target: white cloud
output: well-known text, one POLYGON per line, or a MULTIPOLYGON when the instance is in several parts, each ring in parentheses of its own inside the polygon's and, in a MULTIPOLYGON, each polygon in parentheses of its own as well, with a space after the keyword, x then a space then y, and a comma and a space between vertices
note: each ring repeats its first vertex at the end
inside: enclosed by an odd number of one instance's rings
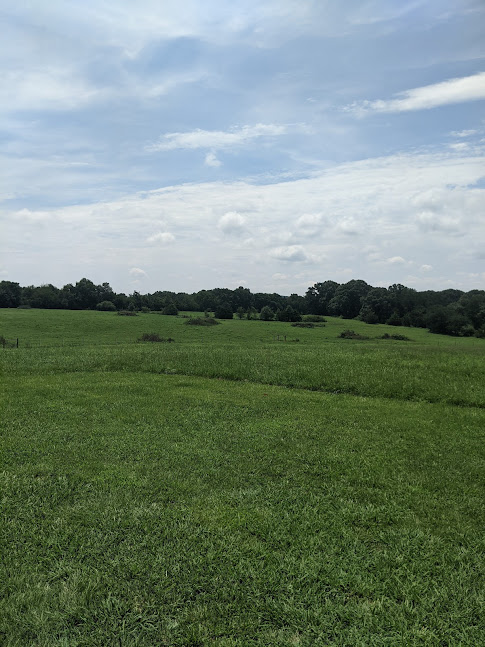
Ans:
POLYGON ((135 279, 140 279, 147 278, 147 274, 143 269, 136 267, 134 267, 129 270, 129 275, 135 279))
POLYGON ((347 111, 362 115, 373 112, 382 113, 402 112, 429 109, 441 106, 476 100, 485 99, 485 71, 471 76, 459 78, 455 78, 438 83, 411 89, 397 94, 395 99, 356 102, 346 107, 347 111))
POLYGON ((454 137, 460 138, 464 138, 469 137, 478 133, 478 131, 473 129, 468 129, 470 130, 452 131, 451 134, 454 137))
POLYGON ((159 232, 151 236, 146 239, 148 243, 156 243, 167 244, 172 242, 175 240, 175 236, 169 232, 159 232))
POLYGON ((468 149, 469 148, 469 144, 465 142, 456 142, 458 143, 453 143, 449 145, 452 150, 459 151, 463 151, 468 149))
POLYGON ((270 255, 277 260, 293 262, 302 261, 308 260, 306 256, 302 246, 298 245, 290 245, 292 246, 287 246, 275 248, 270 251, 270 255))
POLYGON ((218 226, 225 234, 234 235, 234 234, 239 235, 245 231, 246 218, 240 214, 236 212, 228 212, 221 217, 218 222, 218 226))
POLYGON ((223 164, 222 163, 217 157, 214 151, 211 151, 206 154, 205 161, 204 160, 205 165, 212 167, 219 167, 223 164))
POLYGON ((405 259, 400 256, 395 256, 386 259, 386 263, 391 264, 402 264, 406 263, 405 259))
POLYGON ((419 268, 421 272, 430 272, 433 268, 433 266, 432 265, 425 264, 421 265, 420 268, 419 268))
POLYGON ((69 110, 79 108, 106 95, 106 90, 97 88, 86 79, 82 78, 74 68, 57 65, 38 69, 34 67, 27 69, 8 70, 2 74, 2 82, 0 86, 0 108, 2 112, 13 112, 21 110, 69 110))
MULTIPOLYGON (((478 183, 485 175, 485 155, 473 154, 466 156, 444 149, 433 154, 398 155, 337 165, 305 179, 254 183, 247 181, 184 184, 132 195, 116 201, 41 210, 37 219, 46 224, 36 228, 31 240, 27 240, 37 216, 34 209, 20 217, 18 210, 3 210, 0 254, 8 274, 27 286, 34 281, 62 284, 90 274, 79 258, 80 250, 96 262, 99 281, 107 280, 125 291, 126 264, 133 269, 149 268, 149 276, 144 281, 147 291, 160 289, 159 277, 163 276, 168 289, 188 290, 219 286, 237 272, 237 280, 246 280, 253 291, 264 291, 272 286, 272 275, 281 272, 281 261, 312 262, 312 280, 338 279, 336 268, 351 267, 355 278, 363 278, 372 284, 404 282, 409 263, 397 260, 425 258, 427 264, 439 269, 445 257, 447 279, 461 272, 477 272, 482 260, 462 250, 485 249, 485 192, 478 183), (178 258, 183 259, 184 273, 174 266, 172 258, 158 252, 157 236, 169 233, 177 239, 178 258), (319 213, 326 215, 321 235, 305 238, 305 246, 296 243, 299 233, 298 225, 317 226, 319 213), (359 238, 342 234, 350 230, 359 231, 359 238), (188 274, 196 278, 186 283, 188 274), (226 234, 221 246, 221 232, 226 234)), ((291 275, 284 290, 304 292, 308 285, 291 275)), ((437 269, 436 282, 444 272, 437 269)), ((417 271, 422 280, 427 275, 417 271)))
POLYGON ((320 230, 323 224, 324 220, 322 214, 319 213, 315 214, 304 214, 297 219, 295 223, 296 228, 298 232, 301 236, 307 237, 311 237, 316 235, 320 230))
POLYGON ((167 133, 160 138, 158 142, 147 146, 145 150, 152 151, 164 151, 180 149, 192 149, 205 148, 218 149, 243 145, 256 139, 262 137, 273 137, 286 134, 289 130, 289 126, 285 125, 271 124, 263 124, 259 123, 252 126, 246 125, 239 128, 234 128, 228 131, 210 131, 198 129, 190 132, 183 132, 167 133))

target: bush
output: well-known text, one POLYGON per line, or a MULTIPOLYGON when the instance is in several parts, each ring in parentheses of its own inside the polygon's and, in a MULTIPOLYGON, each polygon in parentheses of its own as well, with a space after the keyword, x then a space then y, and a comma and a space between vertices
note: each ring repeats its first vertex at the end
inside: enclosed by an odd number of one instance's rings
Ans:
POLYGON ((215 308, 214 314, 216 318, 223 319, 233 319, 233 308, 229 303, 225 302, 215 308))
POLYGON ((302 317, 297 311, 290 306, 288 306, 283 310, 279 309, 276 313, 276 317, 278 321, 291 322, 296 322, 301 321, 302 317))
POLYGON ((145 333, 136 341, 143 342, 166 342, 170 343, 175 341, 174 339, 170 338, 164 338, 159 336, 158 333, 145 333))
POLYGON ((368 337, 359 334, 352 330, 345 330, 340 333, 339 338, 347 339, 351 339, 362 340, 368 339, 368 337))
POLYGON ((191 318, 187 319, 184 323, 187 325, 212 326, 220 324, 220 322, 213 318, 207 317, 198 317, 196 318, 191 318))
POLYGON ((126 310, 119 310, 117 313, 118 315, 123 316, 138 316, 138 314, 136 311, 126 310))
POLYGON ((396 311, 393 311, 393 312, 389 318, 384 322, 388 325, 399 326, 403 325, 403 321, 399 315, 396 311))
POLYGON ((174 316, 178 315, 178 310, 175 304, 173 303, 169 303, 162 309, 161 313, 164 315, 172 315, 174 316))
POLYGON ((315 328, 315 324, 311 322, 295 322, 291 324, 292 327, 307 328, 315 328))
POLYGON ((387 332, 380 337, 382 339, 388 339, 404 341, 412 341, 407 336, 399 334, 395 334, 389 335, 387 332))
POLYGON ((101 311, 116 311, 116 306, 110 301, 106 300, 101 302, 96 305, 96 310, 101 311))

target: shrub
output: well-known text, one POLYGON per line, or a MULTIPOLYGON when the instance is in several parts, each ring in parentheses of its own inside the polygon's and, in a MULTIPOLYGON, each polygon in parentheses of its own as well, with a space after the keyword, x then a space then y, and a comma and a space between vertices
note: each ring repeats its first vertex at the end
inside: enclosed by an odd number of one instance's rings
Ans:
POLYGON ((191 318, 187 319, 184 323, 187 325, 212 326, 220 324, 220 322, 213 318, 207 317, 197 317, 195 318, 191 318))
POLYGON ((96 305, 96 310, 101 311, 116 311, 116 306, 110 301, 106 300, 101 302, 96 305))
POLYGON ((175 304, 173 302, 168 304, 161 311, 163 315, 171 315, 175 316, 178 315, 178 310, 175 304))
POLYGON ((384 322, 388 325, 399 326, 403 325, 403 321, 399 315, 396 311, 393 311, 393 312, 389 318, 384 322))
POLYGON ((367 337, 359 334, 352 330, 345 330, 340 333, 339 338, 347 339, 351 339, 364 340, 369 338, 367 337))
POLYGON ((311 322, 295 322, 291 324, 292 327, 307 328, 315 328, 315 324, 311 322))
POLYGON ((296 322, 301 321, 302 317, 295 309, 288 305, 284 310, 279 309, 276 313, 276 317, 278 321, 292 322, 296 322))
POLYGON ((170 338, 166 338, 160 337, 158 333, 145 333, 136 341, 143 342, 166 342, 170 343, 175 341, 174 339, 170 338))
POLYGON ((233 308, 229 303, 225 302, 216 307, 214 313, 216 318, 223 319, 233 319, 233 308))
POLYGON ((138 316, 138 314, 136 311, 124 310, 119 310, 117 313, 118 315, 123 316, 138 316))
POLYGON ((387 332, 380 337, 382 339, 388 339, 404 341, 412 341, 407 336, 399 334, 395 334, 389 335, 387 332))

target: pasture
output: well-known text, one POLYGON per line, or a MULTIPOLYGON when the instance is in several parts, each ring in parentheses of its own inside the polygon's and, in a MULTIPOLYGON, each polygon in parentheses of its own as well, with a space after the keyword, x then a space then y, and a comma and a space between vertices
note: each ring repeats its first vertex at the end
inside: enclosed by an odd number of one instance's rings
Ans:
POLYGON ((9 646, 67 647, 125 645, 159 646, 470 645, 484 644, 484 533, 485 339, 434 336, 425 331, 327 318, 326 326, 305 329, 278 322, 231 320, 209 328, 185 325, 186 318, 147 314, 127 318, 105 312, 1 309, 0 336, 19 340, 19 348, 0 348, 2 457, 1 484, 2 496, 0 606, 0 643, 9 646), (154 332, 175 343, 137 343, 138 337, 154 332), (369 339, 340 339, 339 334, 349 327, 369 339), (381 338, 384 333, 406 335, 410 342, 381 338))

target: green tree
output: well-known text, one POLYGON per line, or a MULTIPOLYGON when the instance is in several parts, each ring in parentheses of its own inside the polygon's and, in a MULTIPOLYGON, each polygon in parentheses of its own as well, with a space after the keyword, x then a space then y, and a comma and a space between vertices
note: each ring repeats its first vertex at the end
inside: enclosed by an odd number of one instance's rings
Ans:
POLYGON ((21 302, 21 293, 22 291, 19 283, 8 281, 0 281, 0 307, 5 308, 14 308, 19 306, 21 302))
POLYGON ((301 321, 301 315, 297 312, 292 307, 288 305, 285 309, 276 311, 276 316, 277 320, 287 322, 296 322, 301 321))
POLYGON ((275 314, 272 309, 268 306, 264 306, 261 310, 259 318, 263 321, 270 321, 274 320, 275 314))
POLYGON ((233 310, 231 305, 227 302, 223 302, 215 308, 215 317, 219 319, 233 319, 233 310))
POLYGON ((165 315, 178 315, 178 311, 176 306, 173 302, 168 304, 162 309, 162 314, 165 315))

